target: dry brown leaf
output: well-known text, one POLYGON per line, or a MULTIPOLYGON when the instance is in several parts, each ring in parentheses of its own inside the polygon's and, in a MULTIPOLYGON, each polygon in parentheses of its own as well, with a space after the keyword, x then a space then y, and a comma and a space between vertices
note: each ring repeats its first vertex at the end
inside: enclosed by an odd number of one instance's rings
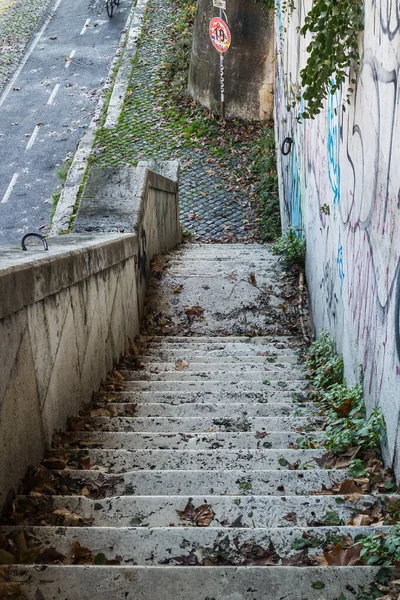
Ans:
POLYGON ((255 438, 257 439, 261 439, 265 438, 265 437, 269 435, 267 434, 269 433, 265 432, 256 431, 255 438))
POLYGON ((88 456, 81 459, 80 459, 79 463, 79 467, 84 470, 90 470, 92 467, 91 468, 90 457, 88 456))
POLYGON ((48 469, 63 470, 67 467, 67 462, 64 456, 51 456, 44 459, 42 464, 48 469))
POLYGON ((66 526, 77 526, 83 523, 83 518, 79 515, 75 513, 70 512, 69 510, 65 508, 60 508, 62 509, 56 509, 53 513, 53 514, 62 518, 63 522, 66 526))
POLYGON ((81 545, 77 540, 71 541, 71 548, 72 550, 71 557, 73 561, 73 564, 94 564, 94 556, 90 550, 86 547, 81 545))
POLYGON ((370 525, 373 521, 369 515, 363 514, 356 514, 347 524, 347 525, 354 526, 366 526, 370 525))
POLYGON ((16 582, 2 582, 0 579, 0 600, 6 600, 12 596, 18 593, 16 600, 19 600, 20 597, 22 600, 20 583, 16 582))
POLYGON ((362 543, 353 545, 347 548, 343 548, 343 542, 341 541, 334 546, 333 546, 332 550, 323 552, 323 558, 318 556, 313 557, 321 564, 325 563, 326 566, 353 566, 361 564, 360 558, 360 554, 362 547, 362 543))
POLYGON ((254 272, 251 272, 248 276, 248 281, 251 285, 256 286, 257 286, 257 283, 256 278, 254 272))
POLYGON ((183 290, 184 287, 183 284, 181 284, 177 286, 173 289, 173 293, 176 294, 180 294, 183 290))
POLYGON ((189 499, 189 501, 183 511, 176 510, 178 515, 181 520, 189 521, 196 524, 196 525, 205 527, 209 525, 214 518, 215 514, 211 507, 213 506, 209 504, 203 504, 196 508, 194 506, 189 499))
POLYGON ((198 318, 202 316, 204 312, 204 308, 201 308, 203 307, 196 305, 192 305, 194 306, 186 306, 185 305, 184 310, 189 319, 198 318))
POLYGON ((352 409, 352 398, 345 400, 339 407, 331 406, 332 410, 338 414, 339 415, 344 417, 348 417, 352 409))
POLYGON ((189 366, 189 364, 187 361, 181 360, 177 360, 175 363, 175 369, 179 371, 183 371, 185 368, 189 366))

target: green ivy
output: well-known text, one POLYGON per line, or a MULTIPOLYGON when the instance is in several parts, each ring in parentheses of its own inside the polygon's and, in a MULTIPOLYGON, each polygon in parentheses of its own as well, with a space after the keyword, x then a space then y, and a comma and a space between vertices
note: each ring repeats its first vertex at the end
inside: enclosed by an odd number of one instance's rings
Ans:
MULTIPOLYGON (((312 8, 306 16, 303 26, 300 30, 301 35, 311 34, 312 38, 307 48, 307 64, 301 72, 301 82, 304 89, 302 96, 306 104, 306 110, 300 115, 304 118, 313 118, 322 111, 327 94, 333 94, 340 89, 353 66, 354 72, 358 72, 359 56, 358 44, 359 34, 363 28, 363 0, 314 0, 312 8)), ((350 85, 345 102, 349 103, 353 89, 350 85)), ((352 78, 350 83, 355 84, 357 79, 352 78)))

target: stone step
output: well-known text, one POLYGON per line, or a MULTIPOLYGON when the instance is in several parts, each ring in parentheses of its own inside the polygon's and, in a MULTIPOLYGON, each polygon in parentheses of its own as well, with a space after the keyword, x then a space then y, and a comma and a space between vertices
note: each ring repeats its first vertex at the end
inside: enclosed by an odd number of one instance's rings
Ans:
MULTIPOLYGON (((135 450, 135 449, 204 450, 261 449, 265 448, 286 449, 300 438, 306 438, 307 434, 280 432, 272 432, 265 435, 260 432, 220 433, 144 433, 113 431, 111 423, 109 428, 102 431, 66 433, 61 436, 61 445, 73 448, 78 447, 84 448, 89 447, 97 448, 135 450)), ((112 422, 116 419, 108 419, 112 422)))
POLYGON ((146 364, 146 361, 151 362, 171 362, 175 363, 178 359, 188 361, 192 363, 197 362, 201 363, 236 362, 242 360, 249 362, 256 360, 262 362, 266 361, 271 363, 276 362, 287 364, 300 364, 298 353, 283 349, 277 349, 271 346, 267 346, 262 350, 256 346, 249 348, 236 343, 230 351, 229 348, 214 345, 214 349, 208 351, 200 347, 193 349, 189 347, 178 346, 174 347, 171 345, 160 348, 157 346, 148 346, 141 348, 143 354, 138 355, 139 360, 146 364))
POLYGON ((94 470, 88 471, 74 470, 61 472, 61 476, 69 483, 76 481, 80 484, 74 487, 78 490, 85 486, 94 486, 97 494, 106 497, 114 495, 177 495, 265 495, 306 495, 320 492, 323 488, 330 489, 336 484, 351 478, 347 470, 343 469, 301 470, 247 470, 151 470, 144 470, 127 472, 121 476, 113 475, 94 470))
MULTIPOLYGON (((19 525, 43 525, 42 520, 51 517, 53 512, 63 510, 85 520, 89 520, 92 527, 148 527, 152 528, 200 526, 214 528, 220 527, 231 528, 264 528, 319 527, 330 525, 347 525, 354 516, 363 513, 368 514, 372 507, 378 507, 384 510, 388 499, 398 502, 400 496, 366 495, 355 501, 347 499, 344 495, 330 496, 244 496, 196 496, 186 497, 171 495, 167 496, 130 496, 112 497, 102 500, 95 500, 82 496, 57 496, 37 498, 26 496, 18 496, 14 502, 15 511, 31 506, 36 512, 29 511, 26 520, 19 521, 19 525)), ((64 522, 63 517, 59 516, 59 523, 64 525, 77 524, 64 522)))
POLYGON ((230 384, 240 382, 263 383, 267 386, 266 380, 271 381, 271 385, 280 385, 274 382, 281 382, 292 381, 301 382, 303 386, 307 384, 306 380, 301 378, 301 374, 298 369, 293 370, 269 368, 253 370, 244 370, 238 369, 230 371, 225 371, 218 369, 207 371, 191 371, 174 369, 170 371, 166 371, 158 372, 150 370, 143 370, 137 371, 123 370, 121 373, 125 381, 143 381, 182 382, 205 381, 225 381, 230 384))
MULTIPOLYGON (((133 451, 101 449, 88 449, 86 454, 90 460, 91 468, 96 468, 111 473, 122 473, 134 470, 160 470, 164 469, 173 470, 205 469, 210 470, 248 469, 253 470, 277 470, 295 468, 303 470, 312 469, 320 469, 315 459, 325 455, 325 449, 308 449, 294 450, 288 449, 276 450, 272 449, 256 450, 222 450, 216 451, 174 450, 137 450, 133 451)), ((66 458, 69 464, 73 465, 75 459, 83 460, 82 452, 77 456, 73 451, 66 458)), ((60 457, 60 450, 54 450, 49 453, 50 457, 60 457)))
POLYGON ((180 433, 191 432, 201 433, 218 431, 237 432, 245 431, 254 432, 278 432, 311 429, 318 429, 321 422, 319 418, 301 417, 265 417, 245 418, 238 417, 224 418, 208 416, 188 417, 96 417, 88 418, 87 422, 90 427, 101 431, 150 432, 176 432, 180 433))
POLYGON ((280 390, 296 392, 307 389, 307 382, 301 379, 284 381, 278 379, 266 378, 263 380, 256 381, 240 379, 237 377, 232 377, 228 381, 223 379, 207 381, 201 380, 189 381, 185 380, 155 381, 124 381, 123 384, 125 391, 161 391, 188 392, 192 391, 197 392, 208 391, 214 393, 222 390, 228 393, 236 391, 249 392, 259 392, 276 390, 280 390))
MULTIPOLYGON (((191 358, 185 370, 219 370, 222 365, 226 365, 228 371, 237 367, 243 367, 243 369, 261 367, 260 365, 268 365, 278 367, 293 369, 296 363, 293 359, 297 357, 280 354, 276 356, 263 356, 255 354, 247 356, 243 355, 235 356, 236 355, 216 356, 212 354, 191 358)), ((164 361, 159 361, 155 356, 149 355, 138 355, 138 359, 147 369, 160 368, 158 369, 174 370, 176 367, 176 360, 164 361)), ((301 364, 297 368, 302 369, 301 364)))
MULTIPOLYGON (((187 361, 163 362, 151 362, 143 363, 145 370, 133 371, 137 374, 144 373, 171 373, 178 372, 194 374, 206 374, 218 372, 219 373, 253 373, 257 374, 262 372, 287 373, 296 372, 298 378, 302 371, 301 367, 290 363, 271 362, 267 361, 265 357, 256 357, 262 359, 264 362, 246 362, 237 358, 230 362, 212 362, 206 363, 187 361)), ((119 372, 125 377, 126 372, 129 374, 133 372, 123 369, 119 372)))
POLYGON ((180 345, 189 346, 216 344, 230 347, 233 344, 244 344, 250 347, 257 346, 257 347, 269 344, 274 344, 282 348, 296 348, 304 346, 301 338, 286 336, 275 336, 271 335, 267 336, 211 336, 207 335, 203 336, 176 336, 172 335, 158 336, 147 336, 141 335, 139 342, 140 345, 148 343, 162 347, 171 345, 176 346, 180 345))
MULTIPOLYGON (((312 547, 307 548, 303 554, 311 556, 322 553, 323 549, 332 537, 347 535, 354 539, 358 535, 366 535, 376 532, 390 531, 392 527, 355 527, 351 526, 293 527, 272 528, 172 527, 149 528, 145 527, 77 527, 43 526, 10 527, 4 526, 0 528, 0 535, 12 541, 23 528, 28 548, 33 544, 38 551, 53 548, 64 556, 70 558, 76 542, 90 550, 93 554, 102 553, 109 561, 119 557, 121 564, 150 565, 172 565, 185 564, 200 565, 214 562, 219 565, 222 561, 233 566, 243 564, 247 558, 254 556, 254 561, 268 551, 272 544, 273 551, 278 555, 277 564, 284 558, 295 557, 298 552, 295 542, 306 536, 312 540, 312 547)), ((41 559, 39 554, 36 559, 36 564, 50 562, 46 556, 41 559)))
POLYGON ((265 386, 265 391, 258 392, 250 391, 235 391, 220 389, 215 392, 211 390, 199 391, 167 391, 157 390, 149 391, 143 390, 139 391, 119 392, 101 392, 100 397, 111 402, 116 401, 119 403, 148 403, 185 404, 214 403, 246 403, 248 406, 260 404, 276 404, 289 403, 293 405, 298 402, 301 406, 308 406, 308 396, 310 395, 308 391, 269 390, 269 386, 265 386))
POLYGON ((123 403, 113 402, 112 406, 122 415, 126 412, 128 416, 134 414, 135 417, 194 417, 204 415, 216 415, 220 418, 227 418, 233 416, 243 418, 266 417, 303 416, 311 415, 317 411, 317 407, 312 403, 299 407, 292 403, 287 402, 283 403, 266 404, 258 403, 252 404, 228 402, 201 403, 183 402, 177 403, 156 402, 140 403, 123 403))
POLYGON ((172 567, 128 566, 49 565, 40 569, 36 566, 23 565, 10 567, 10 578, 21 583, 21 590, 26 600, 36 600, 40 597, 46 600, 93 600, 161 600, 187 598, 191 600, 259 600, 266 598, 264 591, 268 590, 268 600, 333 600, 342 596, 349 600, 356 600, 360 588, 366 588, 373 583, 380 569, 376 567, 310 567, 268 566, 268 568, 252 566, 240 567, 219 566, 211 567, 205 566, 200 569, 186 566, 172 567), (346 596, 342 594, 344 587, 346 596))

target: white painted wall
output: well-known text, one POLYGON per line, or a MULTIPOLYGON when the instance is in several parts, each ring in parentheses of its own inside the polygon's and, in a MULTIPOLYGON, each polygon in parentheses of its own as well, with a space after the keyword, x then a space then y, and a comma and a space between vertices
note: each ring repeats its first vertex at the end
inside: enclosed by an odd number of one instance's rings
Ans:
POLYGON ((324 111, 313 121, 296 122, 299 107, 288 112, 286 106, 291 100, 300 80, 299 72, 305 63, 306 42, 296 31, 311 3, 307 0, 298 4, 288 25, 281 13, 277 15, 277 48, 278 52, 275 108, 277 139, 279 146, 287 135, 295 139, 290 155, 284 156, 278 151, 282 209, 285 225, 303 226, 307 244, 307 275, 316 330, 328 329, 337 341, 338 350, 344 354, 345 375, 350 385, 359 380, 361 366, 364 372, 364 391, 368 410, 380 405, 385 415, 388 431, 387 459, 393 461, 398 477, 400 473, 399 421, 400 409, 400 111, 399 103, 400 17, 397 3, 391 0, 365 0, 365 29, 360 39, 361 67, 357 85, 350 107, 343 113, 341 106, 345 90, 328 98, 324 111), (326 203, 331 215, 324 214, 321 208, 326 203))

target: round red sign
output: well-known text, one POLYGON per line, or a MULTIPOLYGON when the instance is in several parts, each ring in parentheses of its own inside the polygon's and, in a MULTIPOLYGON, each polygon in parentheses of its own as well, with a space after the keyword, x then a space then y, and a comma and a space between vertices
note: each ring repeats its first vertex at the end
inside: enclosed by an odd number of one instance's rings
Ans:
POLYGON ((221 18, 215 17, 210 22, 209 28, 210 38, 213 45, 219 52, 225 52, 229 48, 231 41, 231 36, 230 31, 227 25, 221 18))

